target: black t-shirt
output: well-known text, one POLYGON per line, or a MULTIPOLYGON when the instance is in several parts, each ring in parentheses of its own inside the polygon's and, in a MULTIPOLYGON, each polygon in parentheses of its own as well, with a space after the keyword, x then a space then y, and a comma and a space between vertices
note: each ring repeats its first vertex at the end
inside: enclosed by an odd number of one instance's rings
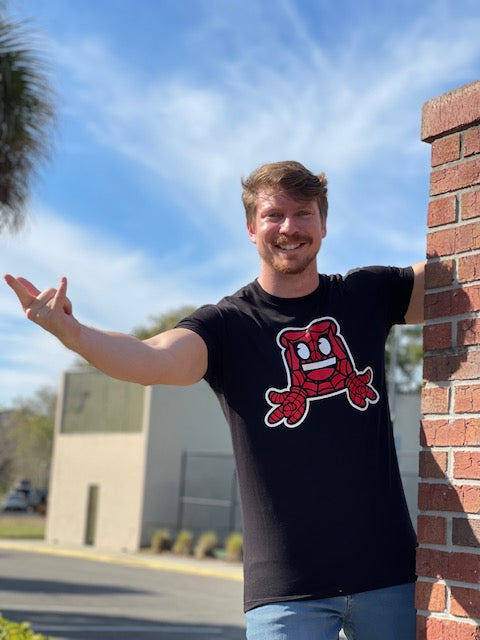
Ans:
POLYGON ((291 299, 279 298, 265 293, 256 280, 215 305, 203 306, 177 325, 195 331, 207 343, 209 363, 205 378, 217 396, 231 429, 243 513, 244 539, 245 611, 265 603, 285 600, 333 597, 415 581, 415 536, 406 505, 398 467, 387 398, 384 359, 385 340, 392 325, 403 322, 413 286, 412 268, 370 267, 349 272, 345 277, 321 275, 318 288, 307 296, 291 299))

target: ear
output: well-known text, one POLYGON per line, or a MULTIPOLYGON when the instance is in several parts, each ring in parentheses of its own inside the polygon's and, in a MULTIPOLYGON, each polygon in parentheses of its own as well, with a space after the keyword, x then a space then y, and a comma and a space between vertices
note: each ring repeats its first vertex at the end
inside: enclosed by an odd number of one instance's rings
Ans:
POLYGON ((326 237, 327 233, 327 228, 326 219, 322 218, 322 239, 324 239, 326 237))
POLYGON ((246 224, 249 237, 252 243, 256 244, 256 234, 254 226, 247 220, 246 224))

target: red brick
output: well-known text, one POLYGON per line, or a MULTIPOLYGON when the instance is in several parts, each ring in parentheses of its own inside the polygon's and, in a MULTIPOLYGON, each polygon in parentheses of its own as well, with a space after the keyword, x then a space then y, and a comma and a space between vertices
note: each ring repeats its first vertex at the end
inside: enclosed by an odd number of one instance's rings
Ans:
POLYGON ((480 446, 480 419, 474 418, 469 419, 423 419, 421 423, 420 442, 421 446, 480 446))
POLYGON ((480 158, 474 156, 470 159, 454 166, 447 167, 433 170, 430 175, 430 196, 438 195, 480 184, 480 158))
POLYGON ((474 380, 478 379, 480 371, 480 351, 468 351, 459 354, 437 355, 425 356, 423 363, 423 376, 426 381, 432 382, 436 382, 452 380, 474 380))
POLYGON ((451 596, 450 611, 453 615, 471 618, 480 618, 480 593, 479 589, 465 588, 457 586, 451 586, 451 596))
POLYGON ((465 346, 480 345, 480 318, 470 318, 468 319, 462 320, 457 323, 457 346, 465 346))
POLYGON ((456 196, 450 195, 449 196, 434 200, 431 200, 428 205, 428 210, 427 223, 429 227, 433 227, 457 221, 457 207, 456 205, 457 201, 456 196))
POLYGON ((424 351, 428 351, 446 349, 452 347, 452 324, 448 321, 447 323, 443 323, 431 325, 427 325, 423 327, 423 345, 424 351))
POLYGON ((480 217, 480 189, 474 189, 474 190, 461 194, 461 216, 462 220, 465 220, 477 217, 480 217))
POLYGON ((480 555, 472 553, 454 552, 441 551, 437 549, 424 548, 420 547, 417 551, 417 573, 419 576, 440 579, 453 580, 477 584, 480 577, 480 555))
POLYGON ((480 446, 480 418, 469 418, 465 420, 465 445, 480 446))
POLYGON ((439 516, 421 515, 418 516, 417 523, 417 535, 419 543, 445 545, 446 543, 446 518, 439 516))
POLYGON ((468 156, 472 155, 476 153, 480 153, 480 127, 475 128, 471 128, 464 132, 464 156, 468 156))
POLYGON ((429 386, 423 388, 421 402, 421 412, 424 414, 440 414, 448 412, 449 398, 449 389, 441 387, 427 387, 429 386))
POLYGON ((480 485, 460 485, 420 483, 418 489, 418 506, 421 511, 437 511, 454 512, 477 513, 480 508, 480 485))
POLYGON ((417 615, 417 640, 480 640, 480 627, 477 623, 461 622, 444 618, 428 617, 417 615))
POLYGON ((480 520, 468 518, 453 518, 452 527, 452 543, 455 545, 467 547, 480 548, 480 520))
POLYGON ((433 293, 426 293, 425 298, 425 319, 428 320, 438 318, 442 318, 480 310, 480 285, 469 285, 441 292, 433 293))
POLYGON ((428 233, 427 238, 427 258, 450 255, 480 249, 480 222, 474 222, 470 224, 457 226, 428 233))
POLYGON ((432 142, 431 157, 431 166, 433 167, 460 159, 460 133, 455 133, 450 135, 437 139, 432 142))
POLYGON ((430 289, 450 286, 454 281, 454 271, 455 261, 452 259, 445 259, 438 262, 428 262, 425 266, 425 288, 430 289))
POLYGON ((464 479, 480 479, 480 450, 476 451, 460 451, 454 452, 454 477, 464 479))
POLYGON ((480 280, 480 253, 475 253, 470 255, 458 258, 458 271, 457 278, 460 283, 469 282, 476 280, 480 280))
POLYGON ((421 139, 426 142, 430 142, 441 136, 477 123, 480 119, 480 81, 475 81, 430 100, 423 105, 422 114, 421 139))
POLYGON ((461 291, 465 294, 466 298, 462 299, 462 296, 454 297, 453 312, 457 314, 460 313, 465 313, 471 311, 480 311, 480 285, 470 285, 468 286, 464 286, 461 291))
POLYGON ((423 478, 444 478, 446 473, 448 460, 446 452, 441 452, 429 450, 427 451, 420 451, 419 456, 419 476, 423 478))
POLYGON ((454 411, 457 413, 480 413, 480 384, 473 384, 469 385, 463 385, 457 386, 454 390, 454 411))
POLYGON ((455 244, 456 228, 452 227, 452 228, 445 229, 428 233, 426 247, 427 258, 431 258, 439 256, 447 256, 455 254, 455 244))
POLYGON ((470 224, 463 225, 456 227, 455 244, 455 252, 460 253, 466 251, 472 251, 480 248, 480 221, 478 222, 474 222, 470 224))
POLYGON ((417 609, 439 612, 444 612, 446 605, 446 588, 444 584, 440 583, 434 583, 421 581, 419 580, 416 585, 415 600, 415 605, 417 609))

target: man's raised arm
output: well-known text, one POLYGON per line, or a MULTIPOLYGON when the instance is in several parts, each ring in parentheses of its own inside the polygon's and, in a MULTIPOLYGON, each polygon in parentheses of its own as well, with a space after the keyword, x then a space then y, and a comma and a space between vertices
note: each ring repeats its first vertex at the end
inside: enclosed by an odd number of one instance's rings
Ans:
POLYGON ((26 279, 5 275, 5 281, 14 290, 28 318, 55 336, 68 348, 79 354, 97 369, 115 378, 145 385, 159 384, 176 385, 189 385, 199 381, 206 372, 208 361, 207 347, 200 336, 186 329, 173 329, 143 341, 125 334, 102 331, 83 325, 73 316, 71 303, 67 297, 67 279, 62 278, 58 289, 49 288, 41 292, 26 279))
POLYGON ((408 309, 405 316, 405 320, 406 324, 422 324, 424 321, 424 292, 425 270, 425 261, 412 266, 414 274, 414 284, 408 309))

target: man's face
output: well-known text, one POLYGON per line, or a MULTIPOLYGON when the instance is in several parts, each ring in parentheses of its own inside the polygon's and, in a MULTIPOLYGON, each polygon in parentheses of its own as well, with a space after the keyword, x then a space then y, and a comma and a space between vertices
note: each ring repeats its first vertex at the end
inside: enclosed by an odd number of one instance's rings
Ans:
POLYGON ((256 208, 255 225, 247 224, 250 239, 256 244, 264 268, 268 268, 283 274, 299 274, 305 272, 309 268, 316 272, 316 256, 321 246, 322 241, 326 234, 326 227, 320 213, 318 204, 316 200, 301 202, 294 200, 282 190, 259 192, 256 208))

